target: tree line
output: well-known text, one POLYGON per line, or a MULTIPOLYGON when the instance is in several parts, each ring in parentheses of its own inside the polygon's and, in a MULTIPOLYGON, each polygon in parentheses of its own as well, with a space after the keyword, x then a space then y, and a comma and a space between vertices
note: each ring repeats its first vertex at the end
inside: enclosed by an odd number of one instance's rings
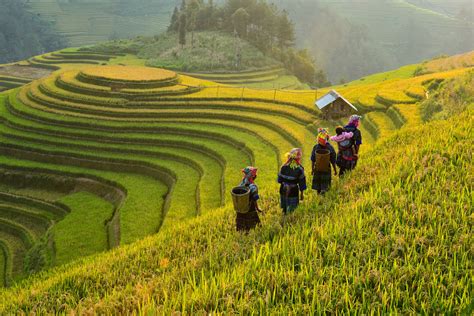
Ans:
MULTIPOLYGON (((296 38, 294 25, 289 16, 287 11, 279 9, 276 5, 268 3, 264 0, 226 0, 220 5, 215 4, 213 0, 182 0, 182 4, 174 9, 168 31, 179 33, 179 42, 181 46, 190 45, 194 48, 194 33, 198 31, 221 31, 233 34, 237 39, 246 40, 267 55, 272 57, 279 61, 301 80, 316 86, 329 85, 325 74, 322 70, 318 70, 310 53, 306 50, 298 50, 295 45, 296 38)), ((239 53, 236 47, 236 67, 239 67, 238 59, 239 53)))

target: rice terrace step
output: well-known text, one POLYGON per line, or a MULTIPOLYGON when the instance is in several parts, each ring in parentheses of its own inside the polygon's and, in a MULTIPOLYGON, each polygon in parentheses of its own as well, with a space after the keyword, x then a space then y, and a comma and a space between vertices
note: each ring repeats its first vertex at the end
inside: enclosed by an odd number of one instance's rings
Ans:
MULTIPOLYGON (((278 1, 278 6, 266 1, 132 1, 54 1, 30 0, 18 7, 32 12, 31 19, 66 36, 75 47, 39 51, 0 67, 0 298, 0 315, 50 314, 191 315, 448 314, 471 315, 473 258, 472 139, 474 92, 474 52, 442 57, 331 85, 318 61, 325 56, 313 54, 307 46, 334 46, 352 61, 371 40, 352 18, 341 20, 327 8, 320 8, 341 34, 324 34, 321 21, 305 20, 304 39, 295 36, 303 24, 291 22, 294 14, 312 6, 311 2, 278 1), (328 140, 339 154, 325 152, 325 166, 336 164, 329 173, 313 164, 328 140), (240 188, 249 195, 234 209, 232 188, 240 188), (356 124, 362 135, 361 144, 353 139, 342 143, 356 124), (328 95, 338 99, 322 106, 317 100, 329 100, 328 95), (257 221, 258 225, 244 232, 239 229, 257 221), (310 190, 329 181, 329 189, 310 190), (148 36, 127 38, 138 32, 148 36)), ((374 21, 395 19, 394 30, 414 16, 441 21, 461 35, 468 22, 457 16, 434 11, 442 1, 432 1, 430 9, 423 1, 388 1, 384 4, 322 1, 345 16, 352 14, 374 21), (390 7, 390 18, 370 9, 390 7)), ((349 69, 337 69, 348 73, 384 60, 375 53, 388 47, 402 54, 409 44, 418 49, 415 28, 425 22, 413 20, 413 34, 404 34, 406 43, 385 43, 349 69)), ((333 62, 331 55, 332 67, 342 68, 345 61, 333 62)))

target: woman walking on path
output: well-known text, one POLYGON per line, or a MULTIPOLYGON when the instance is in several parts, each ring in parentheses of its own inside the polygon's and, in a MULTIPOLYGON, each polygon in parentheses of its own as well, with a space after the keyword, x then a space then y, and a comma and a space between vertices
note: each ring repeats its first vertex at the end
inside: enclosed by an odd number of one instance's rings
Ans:
POLYGON ((244 176, 239 186, 248 188, 250 191, 250 200, 249 211, 246 213, 237 213, 236 220, 236 227, 237 231, 247 232, 254 228, 261 223, 258 214, 261 210, 258 205, 259 196, 258 191, 258 187, 255 182, 255 180, 257 177, 257 173, 258 169, 250 166, 242 170, 244 176))
POLYGON ((349 120, 349 123, 344 128, 347 132, 351 132, 353 133, 352 142, 353 145, 355 150, 355 157, 352 168, 353 169, 356 167, 358 160, 360 145, 362 145, 362 136, 360 131, 358 128, 359 124, 360 126, 360 121, 362 117, 358 115, 352 115, 349 120))
POLYGON ((294 212, 299 205, 299 201, 304 199, 304 192, 306 189, 306 179, 304 169, 301 163, 302 155, 302 151, 300 148, 296 148, 287 153, 287 162, 282 166, 278 175, 278 183, 280 183, 280 205, 284 214, 288 214, 294 212))
POLYGON ((342 126, 338 126, 336 129, 336 136, 332 136, 330 139, 338 144, 338 149, 336 165, 340 167, 339 176, 341 177, 348 171, 353 170, 357 156, 352 138, 353 138, 354 134, 353 132, 346 132, 342 126))
POLYGON ((312 165, 312 172, 313 178, 312 185, 312 189, 323 195, 328 191, 331 185, 332 178, 331 173, 331 166, 333 167, 335 175, 337 175, 336 162, 336 153, 333 147, 329 142, 329 135, 327 129, 321 128, 318 131, 318 144, 315 145, 312 151, 311 157, 312 165), (329 159, 317 162, 317 156, 319 152, 325 152, 329 154, 329 159), (316 165, 318 163, 321 165, 316 165))

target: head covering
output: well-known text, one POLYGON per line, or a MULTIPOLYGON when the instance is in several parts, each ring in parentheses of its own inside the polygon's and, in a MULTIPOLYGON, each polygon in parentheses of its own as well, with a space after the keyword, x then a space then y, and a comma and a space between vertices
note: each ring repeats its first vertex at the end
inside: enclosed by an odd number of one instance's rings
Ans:
POLYGON ((290 166, 290 168, 295 169, 299 166, 301 165, 302 151, 302 149, 300 148, 295 148, 290 151, 290 152, 286 154, 287 160, 288 161, 284 164, 290 166))
POLYGON ((318 129, 318 133, 317 140, 318 138, 318 143, 323 146, 326 146, 328 139, 329 141, 329 136, 328 129, 326 128, 320 128, 318 129))
POLYGON ((349 121, 348 125, 357 126, 359 125, 360 121, 362 118, 362 116, 356 115, 352 115, 349 120, 349 121))
POLYGON ((252 167, 253 166, 249 166, 243 169, 242 170, 243 175, 244 173, 243 182, 247 182, 251 184, 254 183, 254 180, 257 174, 258 168, 252 167))

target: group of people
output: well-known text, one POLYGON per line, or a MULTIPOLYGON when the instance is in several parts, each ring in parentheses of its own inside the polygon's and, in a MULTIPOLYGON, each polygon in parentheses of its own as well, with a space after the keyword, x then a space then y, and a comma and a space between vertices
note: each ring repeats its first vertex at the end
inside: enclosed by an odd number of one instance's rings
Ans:
MULTIPOLYGON (((359 150, 362 143, 362 136, 358 127, 360 123, 361 117, 357 115, 352 115, 346 127, 338 126, 336 129, 336 135, 331 137, 330 136, 327 128, 318 128, 317 143, 313 148, 311 155, 312 169, 312 187, 318 194, 323 195, 328 191, 331 185, 332 177, 332 171, 334 171, 334 175, 342 177, 347 172, 355 168, 359 157, 359 150), (337 153, 330 141, 336 142, 338 149, 337 153), (325 159, 320 159, 319 154, 324 153, 325 159), (339 166, 339 172, 336 170, 339 166)), ((278 183, 280 183, 280 205, 284 215, 294 212, 298 206, 300 201, 304 200, 304 193, 307 189, 305 170, 301 162, 303 155, 301 148, 295 148, 288 153, 286 163, 282 166, 278 175, 278 183)), ((236 224, 238 231, 248 231, 256 227, 261 222, 258 214, 261 210, 258 203, 259 199, 258 188, 255 182, 258 169, 254 167, 248 167, 243 170, 244 177, 239 186, 248 188, 250 193, 250 205, 248 213, 237 213, 236 224)))

